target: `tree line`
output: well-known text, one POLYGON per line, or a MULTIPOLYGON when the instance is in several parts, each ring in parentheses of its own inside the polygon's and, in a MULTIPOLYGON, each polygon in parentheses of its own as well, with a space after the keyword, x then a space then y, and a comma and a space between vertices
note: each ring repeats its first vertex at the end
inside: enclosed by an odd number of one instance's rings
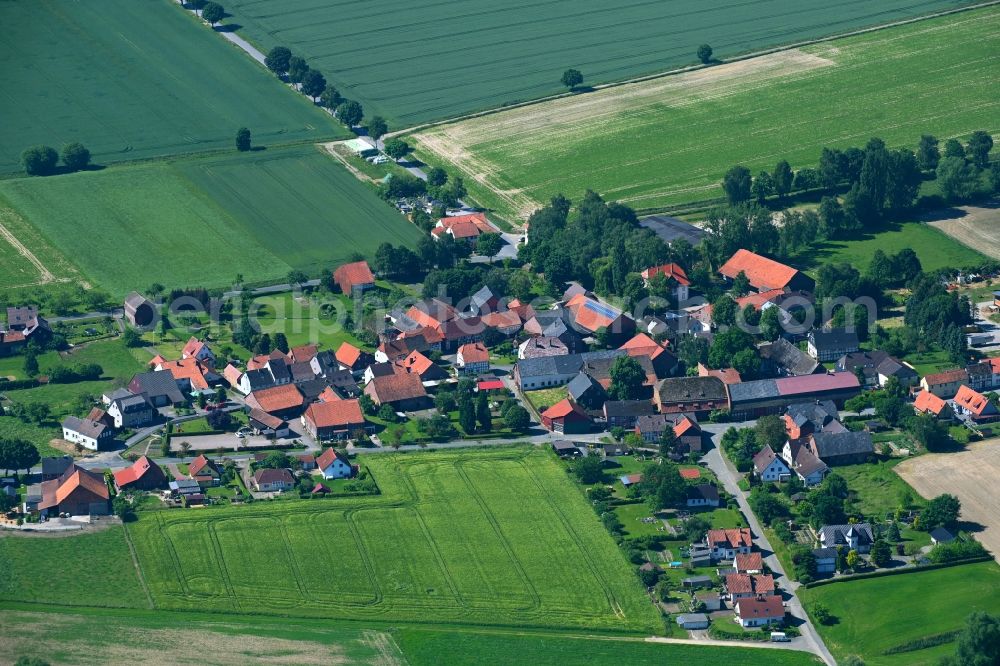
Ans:
POLYGON ((87 169, 90 165, 91 153, 84 145, 78 142, 74 142, 64 145, 60 154, 52 147, 45 145, 38 145, 30 147, 23 151, 21 155, 22 166, 28 175, 37 176, 47 176, 56 173, 58 164, 61 158, 66 172, 74 172, 87 169))

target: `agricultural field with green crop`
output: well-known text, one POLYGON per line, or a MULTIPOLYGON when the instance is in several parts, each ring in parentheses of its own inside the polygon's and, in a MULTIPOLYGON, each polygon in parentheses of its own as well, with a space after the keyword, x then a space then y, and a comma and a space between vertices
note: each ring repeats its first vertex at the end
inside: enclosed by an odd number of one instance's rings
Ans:
POLYGON ((930 666, 943 656, 954 653, 955 643, 951 642, 934 647, 885 655, 884 651, 902 646, 921 638, 961 629, 967 616, 974 611, 1000 612, 1000 566, 991 561, 935 570, 837 583, 798 591, 808 611, 816 602, 825 605, 837 622, 829 625, 815 624, 825 642, 838 660, 852 654, 860 655, 868 666, 930 666))
POLYGON ((291 268, 313 271, 337 265, 356 252, 371 255, 381 242, 406 243, 417 239, 419 232, 328 156, 311 145, 165 161, 45 178, 23 178, 0 181, 0 192, 23 217, 39 228, 65 256, 72 257, 90 280, 118 297, 156 282, 172 286, 225 286, 241 272, 247 282, 283 279, 291 268), (101 233, 80 233, 86 229, 99 229, 101 233))
POLYGON ((60 149, 63 144, 80 141, 90 149, 96 164, 232 148, 237 127, 250 127, 257 144, 328 139, 345 136, 344 130, 328 115, 313 107, 306 98, 290 93, 263 68, 170 0, 105 0, 99 3, 41 0, 29 2, 4 2, 0 8, 0 22, 4 27, 0 58, 7 64, 0 73, 0 118, 0 172, 18 171, 20 151, 39 143, 60 149))
POLYGON ((452 622, 456 623, 588 628, 651 632, 663 627, 624 557, 563 472, 546 451, 519 448, 476 452, 372 456, 365 461, 383 493, 377 497, 256 504, 238 509, 146 513, 129 527, 143 573, 156 608, 287 614, 318 617, 452 622), (574 561, 572 568, 554 564, 574 561))
POLYGON ((785 159, 795 168, 817 165, 822 147, 863 146, 873 135, 883 138, 890 147, 915 146, 923 133, 945 138, 1000 129, 994 71, 1000 61, 1000 13, 989 7, 654 80, 600 90, 428 129, 413 135, 419 156, 432 164, 449 164, 463 173, 472 198, 508 219, 522 218, 558 192, 577 199, 587 188, 641 210, 661 209, 722 197, 721 176, 733 164, 744 164, 755 173, 785 159))
POLYGON ((304 0, 292 0, 278 5, 257 0, 233 0, 225 4, 239 33, 265 51, 278 44, 289 47, 326 75, 346 97, 360 101, 369 112, 382 115, 395 124, 408 126, 563 92, 559 77, 568 66, 581 70, 588 85, 617 81, 697 63, 696 48, 706 42, 714 46, 714 57, 727 57, 968 4, 959 0, 882 0, 877 6, 863 3, 834 6, 819 0, 796 2, 794 13, 781 1, 709 5, 693 0, 658 3, 634 2, 609 4, 591 0, 521 3, 499 7, 484 0, 463 3, 460 10, 449 4, 410 3, 398 0, 380 3, 377 22, 368 7, 345 0, 317 4, 304 0))

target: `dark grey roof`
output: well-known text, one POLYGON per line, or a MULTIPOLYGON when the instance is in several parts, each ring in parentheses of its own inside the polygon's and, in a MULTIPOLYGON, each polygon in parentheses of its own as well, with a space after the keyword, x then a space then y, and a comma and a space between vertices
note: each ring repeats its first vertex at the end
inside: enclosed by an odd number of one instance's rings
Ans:
POLYGON ((274 383, 271 373, 265 368, 260 368, 252 370, 248 370, 245 374, 251 392, 271 387, 274 383))
POLYGON ((852 432, 851 430, 838 433, 820 432, 813 433, 813 437, 818 455, 821 459, 845 455, 868 454, 874 453, 874 449, 870 433, 864 431, 852 432))
POLYGON ((270 359, 267 363, 267 367, 274 380, 274 384, 279 384, 288 383, 293 378, 286 362, 282 359, 270 359))
POLYGON ((588 360, 595 360, 603 358, 608 358, 612 359, 627 353, 623 350, 604 350, 593 352, 587 352, 580 354, 573 354, 532 358, 519 361, 517 365, 519 374, 522 379, 550 375, 568 375, 577 373, 588 360))
POLYGON ((685 614, 681 614, 677 616, 676 621, 680 624, 685 624, 708 623, 709 619, 707 615, 703 613, 689 613, 685 614))
POLYGON ((886 359, 876 367, 876 371, 881 375, 888 377, 895 377, 901 379, 915 379, 919 374, 912 368, 891 357, 886 359))
POLYGON ((955 539, 954 535, 949 531, 942 527, 938 527, 930 532, 930 537, 937 542, 950 542, 955 539))
POLYGON ((326 383, 335 388, 343 394, 350 395, 357 395, 360 391, 358 385, 350 371, 344 370, 339 370, 328 374, 325 378, 326 383))
POLYGON ((470 304, 474 310, 478 311, 484 308, 490 300, 494 300, 498 298, 493 293, 488 286, 484 286, 470 297, 470 304))
POLYGON ((184 402, 184 397, 178 386, 176 381, 171 372, 165 371, 152 371, 138 374, 133 377, 133 381, 137 382, 140 392, 148 398, 164 396, 174 403, 184 402))
POLYGON ((859 351, 847 353, 840 357, 836 363, 836 369, 840 371, 853 371, 857 367, 874 368, 890 357, 887 352, 880 350, 873 350, 871 351, 859 351))
POLYGON ((675 421, 672 417, 674 415, 658 414, 652 414, 648 415, 640 415, 636 420, 636 426, 640 433, 646 432, 659 433, 666 429, 667 424, 674 425, 675 421))
POLYGON ((655 413, 655 408, 651 402, 647 400, 629 400, 625 401, 608 401, 604 403, 604 412, 607 417, 636 416, 640 416, 651 415, 655 413))
POLYGON ((828 465, 818 457, 813 454, 807 447, 792 443, 793 470, 803 478, 811 475, 818 471, 824 471, 828 469, 828 465))
POLYGON ((330 372, 339 371, 339 364, 333 352, 329 350, 324 350, 317 353, 315 357, 310 362, 313 372, 318 375, 323 376, 330 372))
POLYGON ((788 406, 786 412, 800 426, 807 422, 811 422, 817 426, 822 427, 831 421, 839 418, 839 413, 834 403, 829 400, 804 403, 796 403, 788 406))
POLYGON ((42 474, 48 476, 50 475, 59 476, 63 474, 69 466, 73 464, 73 457, 68 456, 49 457, 45 457, 41 459, 42 474))
POLYGON ((588 374, 580 372, 567 384, 567 390, 569 395, 573 400, 578 402, 588 391, 594 390, 600 388, 603 393, 603 388, 588 374))
POLYGON ((692 486, 688 486, 687 491, 687 499, 701 499, 709 501, 719 501, 719 496, 718 489, 713 484, 707 483, 702 483, 692 486))
POLYGON ((753 458, 753 464, 758 473, 762 473, 774 460, 779 460, 787 470, 787 465, 783 459, 779 458, 769 445, 765 445, 763 449, 756 454, 753 458))
POLYGON ((642 227, 652 230, 665 243, 670 244, 680 239, 685 239, 691 246, 697 246, 709 234, 705 230, 674 217, 658 215, 645 218, 639 221, 642 227))
POLYGON ((112 404, 117 404, 119 411, 123 414, 140 412, 146 410, 149 406, 148 401, 142 395, 137 395, 129 394, 128 397, 116 398, 112 404))
POLYGON ((132 392, 125 388, 117 388, 112 391, 103 393, 104 398, 110 403, 118 399, 127 398, 134 395, 132 392))
POLYGON ((838 556, 838 552, 836 548, 832 547, 825 547, 813 549, 812 553, 815 559, 836 559, 838 556))
POLYGON ((78 433, 84 436, 96 439, 103 437, 108 428, 105 424, 87 419, 81 419, 75 416, 70 415, 65 418, 62 423, 62 427, 78 433))
POLYGON ((310 362, 298 362, 287 366, 293 382, 299 383, 313 379, 315 377, 310 362))
POLYGON ((840 545, 844 545, 848 543, 848 535, 852 533, 857 534, 859 544, 869 544, 874 542, 873 532, 871 526, 867 523, 854 523, 856 524, 823 526, 820 531, 821 539, 827 546, 840 545))
MULTIPOLYGON (((726 385, 718 377, 710 376, 706 377, 690 377, 668 378, 661 381, 656 388, 662 402, 668 403, 681 402, 704 401, 708 400, 725 401, 728 395, 726 385)), ((733 386, 741 386, 740 383, 733 386)))
POLYGON ((686 583, 711 582, 711 577, 707 575, 695 575, 683 579, 682 582, 686 583))
POLYGON ((372 377, 389 376, 395 374, 395 367, 393 363, 389 362, 378 362, 380 363, 375 363, 369 366, 368 370, 370 370, 372 377))
POLYGON ((818 362, 800 349, 783 338, 779 338, 776 342, 760 344, 758 350, 763 359, 769 360, 778 366, 782 370, 788 374, 799 376, 813 374, 819 366, 818 362))
POLYGON ((579 450, 576 444, 570 441, 564 440, 557 440, 552 442, 552 448, 557 451, 566 451, 579 450))
POLYGON ((296 384, 296 385, 307 401, 311 402, 317 398, 328 386, 327 381, 322 378, 315 378, 296 384))
POLYGON ((741 403, 770 398, 775 398, 780 396, 777 384, 774 380, 767 379, 733 384, 729 386, 729 393, 731 401, 734 407, 741 403))
POLYGON ((835 350, 848 348, 857 349, 859 345, 858 337, 856 332, 843 329, 837 328, 828 330, 816 330, 810 331, 809 336, 817 350, 831 349, 835 350))

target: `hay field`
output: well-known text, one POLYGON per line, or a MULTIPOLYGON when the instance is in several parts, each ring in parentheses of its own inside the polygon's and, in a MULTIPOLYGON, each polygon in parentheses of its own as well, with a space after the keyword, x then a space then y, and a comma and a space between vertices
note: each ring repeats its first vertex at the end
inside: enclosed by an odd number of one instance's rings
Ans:
POLYGON ((0 45, 0 118, 0 172, 18 171, 21 150, 37 143, 59 147, 78 140, 91 150, 94 162, 100 164, 232 147, 236 130, 243 125, 251 128, 258 143, 329 139, 346 135, 333 119, 290 91, 260 66, 169 0, 102 0, 98 2, 67 2, 60 0, 16 0, 0 3, 0 23, 5 29, 0 45))
POLYGON ((935 219, 927 223, 966 246, 973 248, 995 259, 1000 259, 1000 207, 993 205, 991 206, 963 206, 958 208, 955 216, 944 219, 935 219))
POLYGON ((966 135, 975 129, 998 130, 1000 92, 994 72, 1000 64, 1000 10, 985 8, 651 81, 610 88, 429 129, 414 135, 419 155, 431 163, 446 163, 463 172, 473 198, 511 220, 521 217, 556 193, 578 198, 587 188, 640 209, 655 209, 721 197, 721 176, 732 164, 743 163, 755 171, 770 169, 783 157, 797 168, 817 164, 821 148, 863 145, 871 136, 880 136, 891 146, 915 146, 923 132, 945 137, 966 135))

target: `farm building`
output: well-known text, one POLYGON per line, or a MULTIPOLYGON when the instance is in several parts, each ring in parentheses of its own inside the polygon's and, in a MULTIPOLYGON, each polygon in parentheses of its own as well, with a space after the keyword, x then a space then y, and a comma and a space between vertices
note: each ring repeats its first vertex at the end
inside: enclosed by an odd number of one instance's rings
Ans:
POLYGON ((154 461, 143 455, 132 466, 114 471, 114 480, 116 488, 120 491, 127 490, 152 490, 164 487, 166 483, 166 478, 161 468, 154 461))
POLYGON ((732 256, 718 271, 726 279, 732 281, 741 273, 746 276, 751 286, 759 292, 763 292, 775 289, 784 291, 799 290, 811 292, 815 290, 815 283, 810 277, 791 267, 745 249, 739 249, 732 256))
POLYGON ((290 432, 288 421, 282 418, 264 411, 258 408, 252 408, 248 414, 248 424, 255 434, 273 438, 281 438, 289 436, 290 432))
POLYGON ((301 421, 304 428, 314 439, 323 440, 341 440, 349 438, 357 430, 364 430, 368 426, 361 409, 359 401, 355 399, 326 402, 317 402, 310 405, 302 416, 301 421))
POLYGON ((706 629, 709 625, 709 617, 703 613, 688 613, 678 615, 676 619, 677 624, 683 629, 690 630, 706 629))
POLYGON ((729 405, 729 396, 726 384, 716 377, 681 377, 665 379, 659 382, 654 391, 653 400, 661 413, 692 413, 699 417, 706 416, 714 410, 727 409, 729 405))
POLYGON ((942 399, 950 399, 954 397, 958 391, 960 387, 968 383, 969 377, 967 370, 963 368, 928 374, 921 379, 920 384, 922 389, 929 392, 942 399))
POLYGON ((398 411, 414 411, 427 408, 431 405, 431 401, 419 377, 413 374, 391 374, 393 375, 376 376, 365 386, 364 393, 373 399, 376 405, 388 404, 398 411))
POLYGON ((844 356, 858 351, 860 343, 856 332, 843 329, 832 329, 828 330, 813 330, 809 332, 807 339, 807 353, 818 361, 834 361, 844 356))
POLYGON ((39 489, 40 495, 34 508, 42 514, 99 515, 109 514, 109 504, 110 494, 103 475, 89 471, 72 464, 64 470, 60 477, 42 482, 39 489))
POLYGON ((708 234, 705 230, 674 217, 660 215, 647 217, 640 220, 640 226, 652 230, 665 244, 670 245, 679 240, 684 240, 693 247, 697 247, 708 234))
POLYGON ((590 430, 591 424, 591 419, 581 407, 566 398, 545 410, 540 416, 543 427, 553 432, 564 433, 584 433, 590 430))
POLYGON ((789 377, 751 381, 729 386, 730 409, 733 418, 742 420, 755 418, 768 414, 778 414, 790 405, 806 401, 828 400, 841 406, 845 400, 859 394, 861 390, 860 383, 854 373, 840 372, 789 377))
POLYGON ((459 374, 468 375, 477 375, 488 371, 490 367, 490 363, 489 350, 480 342, 463 344, 458 350, 456 358, 456 364, 459 374))
POLYGON ((343 294, 353 298, 359 296, 365 291, 374 287, 375 278, 366 260, 340 265, 334 272, 333 277, 334 282, 339 286, 343 294))
POLYGON ((141 330, 151 330, 155 325, 157 314, 157 306, 151 301, 137 292, 133 291, 126 296, 123 305, 125 319, 134 327, 141 330))

